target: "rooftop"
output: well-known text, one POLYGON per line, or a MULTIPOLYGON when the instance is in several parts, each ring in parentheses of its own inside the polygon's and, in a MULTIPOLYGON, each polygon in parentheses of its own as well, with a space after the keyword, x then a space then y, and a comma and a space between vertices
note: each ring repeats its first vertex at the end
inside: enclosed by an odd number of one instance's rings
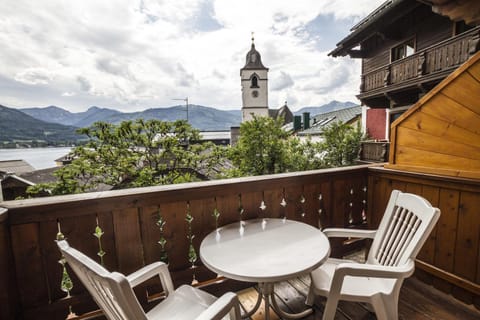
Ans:
POLYGON ((24 160, 4 160, 0 161, 0 171, 2 171, 6 173, 12 173, 19 174, 27 172, 34 171, 35 169, 29 163, 24 160))

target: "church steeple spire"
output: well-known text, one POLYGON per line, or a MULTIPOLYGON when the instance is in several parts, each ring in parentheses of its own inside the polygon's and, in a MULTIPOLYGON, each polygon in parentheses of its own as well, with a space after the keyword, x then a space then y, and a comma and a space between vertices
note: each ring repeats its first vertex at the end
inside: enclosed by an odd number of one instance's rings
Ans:
POLYGON ((246 63, 243 69, 260 69, 269 70, 262 63, 260 53, 255 49, 254 38, 254 32, 252 32, 252 36, 251 39, 252 41, 251 46, 251 50, 247 53, 246 58, 246 63))

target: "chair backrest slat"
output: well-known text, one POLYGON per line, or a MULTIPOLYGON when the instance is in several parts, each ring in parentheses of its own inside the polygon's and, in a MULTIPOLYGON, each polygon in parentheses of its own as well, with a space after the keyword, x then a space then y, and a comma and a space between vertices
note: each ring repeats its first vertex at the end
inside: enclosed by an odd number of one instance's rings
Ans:
POLYGON ((383 218, 380 224, 369 253, 368 262, 388 266, 397 266, 404 263, 409 259, 414 259, 423 245, 438 220, 440 213, 439 209, 432 207, 428 201, 419 196, 394 190, 392 193, 383 218))

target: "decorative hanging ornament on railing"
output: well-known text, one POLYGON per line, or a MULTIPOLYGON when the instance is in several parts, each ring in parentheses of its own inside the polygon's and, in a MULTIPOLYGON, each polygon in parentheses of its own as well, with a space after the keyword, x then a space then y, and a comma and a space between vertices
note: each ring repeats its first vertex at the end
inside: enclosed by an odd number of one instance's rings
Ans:
POLYGON ((353 215, 353 198, 354 190, 352 187, 350 190, 350 198, 349 207, 350 207, 348 219, 348 222, 351 226, 354 222, 353 215))
POLYGON ((362 211, 362 218, 363 222, 366 222, 367 218, 366 213, 367 193, 367 186, 364 186, 362 190, 363 190, 364 193, 362 202, 363 206, 362 211))
POLYGON ((187 222, 188 228, 187 238, 189 241, 188 260, 191 264, 191 269, 193 270, 192 281, 192 285, 199 283, 196 279, 195 274, 195 268, 196 270, 195 262, 197 261, 198 257, 193 244, 193 240, 195 236, 192 231, 192 223, 194 219, 192 215, 191 214, 190 208, 190 204, 191 203, 187 202, 187 211, 185 221, 187 222))
POLYGON ((101 265, 104 266, 104 260, 103 258, 106 253, 103 249, 102 246, 101 237, 102 237, 104 233, 100 226, 99 227, 98 216, 96 216, 96 225, 95 230, 93 234, 98 240, 99 252, 98 250, 97 254, 100 258, 101 265))
POLYGON ((319 202, 318 217, 318 226, 321 231, 323 227, 322 226, 321 220, 323 213, 323 196, 321 192, 318 197, 319 202))
POLYGON ((241 222, 242 220, 243 214, 244 212, 244 208, 242 202, 242 195, 240 194, 238 194, 238 209, 237 209, 239 214, 239 218, 241 222))
MULTIPOLYGON (((305 211, 305 207, 306 199, 304 195, 304 192, 302 192, 302 194, 299 199, 301 210, 301 216, 303 219, 306 215, 305 211)), ((303 191, 303 186, 302 189, 303 191)))
POLYGON ((215 228, 218 229, 218 220, 220 216, 220 213, 217 206, 217 200, 215 196, 214 198, 215 207, 212 214, 213 218, 214 216, 215 222, 215 228))
MULTIPOLYGON (((65 259, 62 254, 60 261, 59 259, 59 263, 62 267, 62 275, 61 282, 60 286, 61 290, 67 293, 67 298, 71 297, 70 296, 70 292, 73 288, 73 283, 70 277, 66 268, 66 263, 67 263, 65 259)), ((60 223, 61 222, 57 221, 57 227, 58 231, 56 236, 56 240, 58 241, 65 240, 65 236, 64 235, 61 231, 60 223)))
POLYGON ((280 205, 285 208, 287 206, 287 202, 285 198, 285 188, 283 188, 283 192, 282 201, 281 199, 280 205))
POLYGON ((264 191, 262 191, 262 199, 261 203, 259 207, 262 211, 265 211, 267 207, 265 202, 265 198, 264 191))
POLYGON ((166 223, 166 222, 161 213, 160 207, 159 206, 156 224, 159 229, 160 233, 160 238, 158 242, 157 242, 160 246, 161 247, 160 256, 160 260, 163 262, 168 264, 168 255, 165 248, 167 241, 164 234, 164 227, 166 223))

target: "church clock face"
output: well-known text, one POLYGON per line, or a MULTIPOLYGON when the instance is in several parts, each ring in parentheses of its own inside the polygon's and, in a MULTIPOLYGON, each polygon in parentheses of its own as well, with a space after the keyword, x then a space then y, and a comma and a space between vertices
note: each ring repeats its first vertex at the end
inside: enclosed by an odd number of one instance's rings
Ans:
POLYGON ((253 90, 251 94, 253 95, 251 96, 255 98, 258 97, 259 94, 257 90, 253 90))

